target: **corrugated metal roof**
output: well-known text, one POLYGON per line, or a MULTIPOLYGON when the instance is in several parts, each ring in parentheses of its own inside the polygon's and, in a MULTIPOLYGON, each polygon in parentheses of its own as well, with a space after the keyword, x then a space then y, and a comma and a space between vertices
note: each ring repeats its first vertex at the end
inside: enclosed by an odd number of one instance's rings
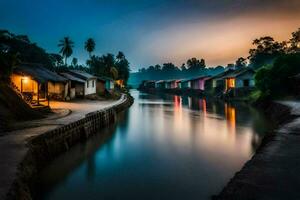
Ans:
POLYGON ((235 70, 228 74, 222 77, 223 78, 234 78, 239 76, 247 72, 251 72, 255 73, 255 71, 251 68, 244 68, 236 70, 235 70))
POLYGON ((35 80, 41 83, 48 82, 46 81, 59 82, 63 82, 67 81, 67 79, 52 71, 51 71, 44 67, 40 64, 29 64, 25 63, 27 64, 21 64, 14 68, 14 73, 30 76, 35 80))
POLYGON ((92 79, 97 78, 97 77, 90 74, 86 72, 78 70, 69 70, 67 73, 73 74, 72 75, 80 78, 85 80, 90 79, 92 79))
POLYGON ((72 81, 80 82, 81 83, 85 83, 85 80, 79 78, 72 75, 68 73, 60 73, 61 75, 68 79, 72 81))

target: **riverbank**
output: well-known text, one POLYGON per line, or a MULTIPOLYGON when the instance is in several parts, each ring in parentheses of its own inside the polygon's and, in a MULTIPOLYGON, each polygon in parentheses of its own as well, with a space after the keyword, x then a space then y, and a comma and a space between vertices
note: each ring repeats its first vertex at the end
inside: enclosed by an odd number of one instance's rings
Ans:
POLYGON ((86 140, 98 130, 102 127, 114 122, 116 117, 116 114, 129 107, 133 102, 132 96, 122 95, 122 97, 117 101, 104 102, 102 106, 95 101, 90 101, 94 106, 82 107, 81 112, 79 106, 74 104, 75 110, 72 114, 55 120, 49 121, 40 126, 11 132, 0 137, 1 155, 1 161, 0 166, 1 172, 5 174, 5 176, 0 177, 1 182, 0 191, 0 199, 32 199, 34 192, 35 177, 41 169, 51 161, 58 155, 66 151, 72 146, 79 142, 86 140))
POLYGON ((278 129, 266 136, 257 152, 229 182, 219 195, 213 197, 213 199, 223 200, 232 199, 242 199, 246 200, 261 199, 300 199, 300 195, 298 191, 300 183, 300 177, 299 173, 300 169, 300 136, 299 132, 300 122, 300 102, 294 102, 282 101, 267 105, 263 105, 266 112, 271 118, 279 123, 278 129))

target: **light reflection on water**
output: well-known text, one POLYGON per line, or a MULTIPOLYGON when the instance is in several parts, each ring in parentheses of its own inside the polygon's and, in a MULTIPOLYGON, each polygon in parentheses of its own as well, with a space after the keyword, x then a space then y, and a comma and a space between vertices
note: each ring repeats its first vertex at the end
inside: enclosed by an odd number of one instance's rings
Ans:
POLYGON ((126 112, 120 114, 118 123, 104 130, 86 143, 78 145, 52 163, 41 175, 41 199, 187 199, 207 199, 212 195, 218 193, 230 179, 252 155, 259 144, 265 131, 269 129, 265 120, 257 111, 247 106, 219 103, 197 98, 173 96, 158 96, 140 93, 136 91, 131 91, 135 99, 134 105, 126 112))

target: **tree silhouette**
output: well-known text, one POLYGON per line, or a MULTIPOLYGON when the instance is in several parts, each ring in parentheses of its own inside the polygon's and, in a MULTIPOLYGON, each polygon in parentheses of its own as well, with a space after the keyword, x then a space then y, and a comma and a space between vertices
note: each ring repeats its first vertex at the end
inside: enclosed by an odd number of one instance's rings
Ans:
POLYGON ((73 67, 77 67, 78 63, 78 59, 74 57, 75 58, 73 58, 71 63, 73 67))
POLYGON ((247 63, 247 60, 245 58, 241 57, 237 59, 235 64, 235 68, 238 69, 245 67, 246 67, 247 63))
POLYGON ((58 47, 62 47, 61 48, 60 52, 65 59, 65 65, 67 65, 67 58, 71 56, 73 52, 74 42, 68 37, 64 37, 64 39, 60 40, 58 46, 58 47))
POLYGON ((257 47, 253 49, 250 49, 249 53, 249 57, 250 63, 254 68, 258 68, 264 66, 262 65, 271 64, 274 60, 274 59, 281 55, 285 53, 284 44, 276 41, 271 37, 270 36, 266 36, 253 40, 253 45, 257 47))
POLYGON ((300 27, 298 30, 292 33, 292 37, 289 42, 290 44, 290 51, 291 53, 295 53, 300 52, 300 27))
POLYGON ((95 49, 95 45, 96 47, 95 41, 91 38, 89 38, 85 43, 85 49, 89 54, 90 59, 91 58, 91 54, 95 49))

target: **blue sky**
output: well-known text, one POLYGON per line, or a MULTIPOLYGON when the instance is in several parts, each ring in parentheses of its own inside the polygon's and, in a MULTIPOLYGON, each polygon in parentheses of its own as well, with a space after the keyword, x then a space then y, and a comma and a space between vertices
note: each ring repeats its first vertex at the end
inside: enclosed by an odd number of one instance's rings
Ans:
POLYGON ((25 1, 17 0, 0 0, 0 28, 9 30, 14 33, 28 35, 31 39, 49 52, 59 52, 57 45, 58 41, 65 36, 70 36, 75 43, 73 56, 79 58, 80 62, 84 63, 88 56, 83 47, 85 41, 89 36, 96 40, 96 49, 95 54, 99 55, 108 52, 115 53, 123 51, 131 63, 133 71, 156 63, 171 62, 179 65, 191 57, 205 58, 209 66, 224 65, 235 60, 238 56, 246 56, 252 40, 256 37, 264 35, 271 35, 280 40, 288 39, 290 33, 300 27, 300 1, 294 0, 285 1, 275 0, 212 0, 208 1, 200 0, 59 0, 29 0, 25 1))

